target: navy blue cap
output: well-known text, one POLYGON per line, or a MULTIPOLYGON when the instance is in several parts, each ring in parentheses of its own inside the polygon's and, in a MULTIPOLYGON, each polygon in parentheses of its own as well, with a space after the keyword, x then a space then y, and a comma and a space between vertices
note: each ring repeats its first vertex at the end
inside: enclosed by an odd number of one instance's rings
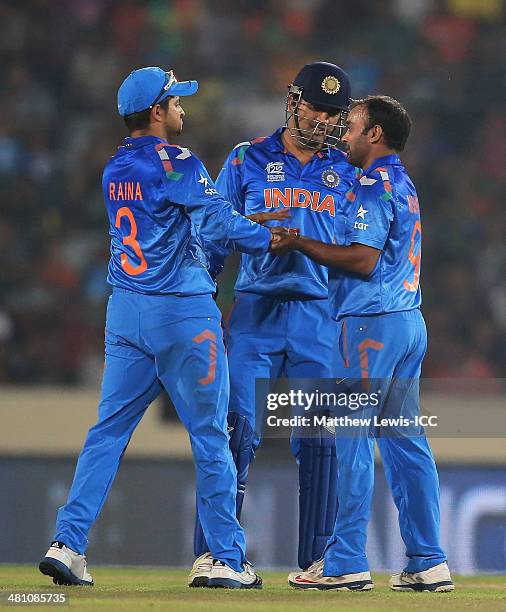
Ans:
POLYGON ((344 110, 348 108, 351 96, 351 89, 349 77, 345 71, 337 65, 326 62, 315 62, 306 65, 302 68, 293 81, 293 85, 298 86, 302 91, 302 98, 312 104, 338 108, 344 110))
POLYGON ((118 111, 120 115, 125 116, 145 110, 162 101, 169 96, 190 96, 198 91, 198 81, 177 81, 172 71, 167 72, 158 67, 146 67, 131 72, 121 85, 118 91, 117 100, 118 111))

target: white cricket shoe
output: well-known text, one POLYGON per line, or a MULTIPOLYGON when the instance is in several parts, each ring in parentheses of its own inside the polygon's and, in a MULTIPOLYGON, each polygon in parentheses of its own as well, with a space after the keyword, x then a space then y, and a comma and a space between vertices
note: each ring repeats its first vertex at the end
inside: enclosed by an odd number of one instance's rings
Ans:
POLYGON ((251 588, 262 589, 262 578, 256 574, 252 566, 248 563, 243 563, 243 572, 237 572, 221 561, 214 559, 213 562, 209 580, 207 586, 211 588, 249 589, 251 588))
POLYGON ((370 572, 364 572, 341 575, 342 576, 324 576, 323 573, 324 560, 315 561, 306 571, 294 572, 290 573, 288 577, 288 584, 292 587, 296 589, 329 590, 356 591, 367 591, 373 589, 374 585, 371 578, 370 572))
POLYGON ((213 562, 213 558, 211 553, 207 552, 197 558, 194 563, 188 578, 188 587, 207 587, 211 573, 213 562))
POLYGON ((454 586, 447 563, 443 562, 424 571, 413 573, 404 572, 392 575, 389 581, 390 588, 395 591, 416 591, 443 592, 454 591, 454 586))
POLYGON ((61 542, 53 541, 45 556, 41 561, 39 565, 39 569, 43 574, 51 576, 55 584, 64 585, 83 585, 92 586, 94 583, 92 577, 87 570, 86 557, 77 553, 69 548, 61 542))

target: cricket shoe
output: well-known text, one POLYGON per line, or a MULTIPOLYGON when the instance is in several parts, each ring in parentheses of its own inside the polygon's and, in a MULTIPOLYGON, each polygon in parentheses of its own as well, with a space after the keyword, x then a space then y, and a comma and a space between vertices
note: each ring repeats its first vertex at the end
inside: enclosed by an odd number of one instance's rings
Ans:
POLYGON ((195 560, 188 578, 188 587, 207 587, 213 564, 213 558, 210 552, 206 552, 195 560))
POLYGON ((238 572, 234 570, 229 566, 218 560, 214 559, 213 562, 209 580, 207 586, 212 588, 247 589, 262 589, 262 578, 256 574, 252 566, 248 563, 243 563, 243 572, 238 572))
POLYGON ((323 569, 324 561, 323 559, 313 563, 307 570, 303 571, 290 573, 288 577, 288 584, 295 589, 318 590, 365 591, 370 590, 374 588, 370 572, 364 572, 341 575, 342 576, 323 576, 323 569))
POLYGON ((426 570, 419 572, 410 573, 403 571, 402 573, 392 575, 389 581, 390 588, 395 591, 417 591, 440 592, 447 592, 455 590, 447 563, 443 562, 426 570))
POLYGON ((39 570, 44 574, 52 577, 55 584, 62 585, 83 585, 92 586, 94 583, 92 577, 87 570, 86 559, 84 555, 80 555, 69 548, 61 542, 53 541, 45 556, 41 561, 39 565, 39 570))

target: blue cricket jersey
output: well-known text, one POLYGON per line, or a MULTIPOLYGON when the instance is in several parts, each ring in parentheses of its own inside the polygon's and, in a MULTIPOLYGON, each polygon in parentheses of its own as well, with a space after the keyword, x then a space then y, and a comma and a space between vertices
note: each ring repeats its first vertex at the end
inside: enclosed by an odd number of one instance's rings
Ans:
POLYGON ((358 243, 370 246, 382 251, 373 272, 366 278, 333 268, 329 273, 329 294, 332 316, 337 319, 347 315, 363 315, 380 314, 411 310, 419 307, 421 303, 421 292, 419 284, 421 259, 421 229, 419 203, 414 185, 397 155, 389 155, 376 160, 355 183, 346 196, 349 205, 340 210, 343 220, 336 223, 335 240, 340 246, 358 243))
MULTIPOLYGON (((345 194, 352 185, 355 169, 348 163, 344 154, 340 150, 330 149, 319 152, 304 166, 291 154, 287 152, 281 139, 283 127, 268 138, 260 138, 237 145, 229 155, 216 181, 217 190, 243 215, 273 211, 279 208, 290 208, 290 218, 284 222, 274 221, 268 224, 300 228, 301 234, 326 242, 332 241, 338 208, 343 204, 345 194)), ((263 295, 322 299, 328 297, 328 269, 297 252, 293 252, 287 256, 280 257, 269 253, 257 258, 243 254, 235 290, 263 295)))
POLYGON ((242 217, 217 191, 203 164, 186 148, 168 144, 165 140, 151 135, 135 138, 126 138, 124 144, 107 164, 103 174, 103 191, 110 224, 111 246, 108 281, 111 285, 140 293, 153 294, 200 295, 215 292, 215 285, 208 271, 209 262, 203 248, 203 236, 208 240, 233 239, 238 249, 253 254, 265 254, 271 238, 269 230, 242 217))

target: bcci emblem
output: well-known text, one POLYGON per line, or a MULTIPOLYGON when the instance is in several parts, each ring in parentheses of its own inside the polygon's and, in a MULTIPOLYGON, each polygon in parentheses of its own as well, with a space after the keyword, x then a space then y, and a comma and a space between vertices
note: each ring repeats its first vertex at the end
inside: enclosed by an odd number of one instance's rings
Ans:
POLYGON ((321 86, 324 92, 331 95, 335 94, 339 91, 341 86, 340 82, 336 77, 332 76, 328 76, 323 79, 321 86))
POLYGON ((337 172, 332 169, 325 169, 322 174, 322 180, 324 184, 328 187, 334 188, 338 186, 340 181, 340 178, 337 172))

